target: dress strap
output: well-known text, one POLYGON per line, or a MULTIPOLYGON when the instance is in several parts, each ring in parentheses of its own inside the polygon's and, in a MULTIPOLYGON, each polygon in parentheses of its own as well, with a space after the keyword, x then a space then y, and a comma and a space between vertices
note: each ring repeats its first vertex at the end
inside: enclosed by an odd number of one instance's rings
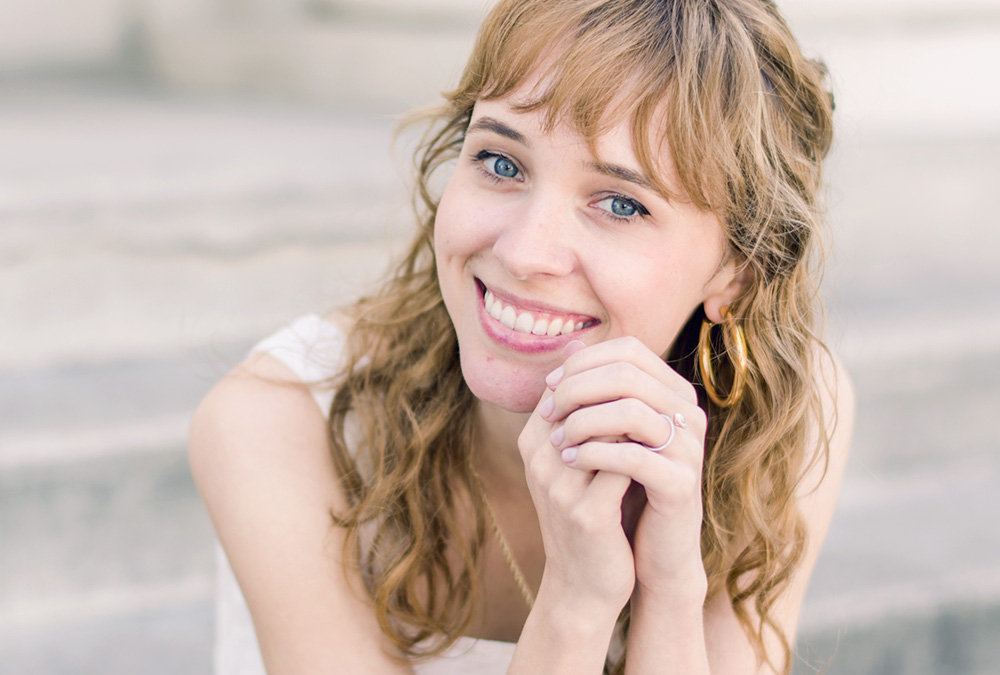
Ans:
POLYGON ((291 324, 266 338, 253 347, 251 352, 263 352, 278 360, 287 367, 308 387, 324 416, 328 416, 334 393, 329 380, 340 368, 346 336, 338 327, 315 314, 309 314, 296 320, 291 324))

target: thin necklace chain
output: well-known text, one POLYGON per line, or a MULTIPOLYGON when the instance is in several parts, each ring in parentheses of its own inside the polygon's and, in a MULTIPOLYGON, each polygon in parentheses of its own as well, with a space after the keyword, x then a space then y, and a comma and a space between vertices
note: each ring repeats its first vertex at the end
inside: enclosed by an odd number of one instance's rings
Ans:
POLYGON ((486 495, 484 484, 472 464, 471 453, 468 462, 468 468, 478 484, 478 491, 505 560, 510 571, 516 583, 520 590, 529 610, 533 607, 535 597, 503 533, 493 510, 486 495))

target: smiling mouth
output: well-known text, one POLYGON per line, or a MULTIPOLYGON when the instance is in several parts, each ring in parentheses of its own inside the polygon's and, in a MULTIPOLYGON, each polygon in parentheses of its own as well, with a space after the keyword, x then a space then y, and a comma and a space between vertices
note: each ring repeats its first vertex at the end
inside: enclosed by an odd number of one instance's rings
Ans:
POLYGON ((507 328, 519 333, 540 336, 557 337, 585 329, 598 323, 597 319, 568 315, 563 315, 531 310, 520 309, 499 299, 488 289, 483 286, 485 311, 494 319, 507 328))

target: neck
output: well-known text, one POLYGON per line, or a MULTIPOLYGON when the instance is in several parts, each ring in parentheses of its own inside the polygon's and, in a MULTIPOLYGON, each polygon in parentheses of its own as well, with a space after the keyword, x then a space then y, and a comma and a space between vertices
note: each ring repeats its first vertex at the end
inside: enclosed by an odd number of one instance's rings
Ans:
POLYGON ((523 462, 518 449, 517 440, 529 417, 530 413, 516 413, 505 410, 493 404, 481 402, 476 404, 475 418, 474 453, 473 460, 479 474, 483 479, 496 489, 505 490, 526 487, 523 462))

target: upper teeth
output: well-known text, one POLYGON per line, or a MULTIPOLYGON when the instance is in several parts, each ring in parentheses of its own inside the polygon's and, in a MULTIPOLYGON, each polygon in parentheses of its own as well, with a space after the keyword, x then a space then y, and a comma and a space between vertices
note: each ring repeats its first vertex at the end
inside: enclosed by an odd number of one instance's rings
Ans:
POLYGON ((575 322, 571 319, 558 317, 548 318, 538 317, 527 311, 518 312, 513 306, 506 305, 487 289, 484 298, 486 312, 505 326, 517 332, 528 334, 555 336, 568 334, 576 330, 580 330, 587 324, 582 321, 575 322))

